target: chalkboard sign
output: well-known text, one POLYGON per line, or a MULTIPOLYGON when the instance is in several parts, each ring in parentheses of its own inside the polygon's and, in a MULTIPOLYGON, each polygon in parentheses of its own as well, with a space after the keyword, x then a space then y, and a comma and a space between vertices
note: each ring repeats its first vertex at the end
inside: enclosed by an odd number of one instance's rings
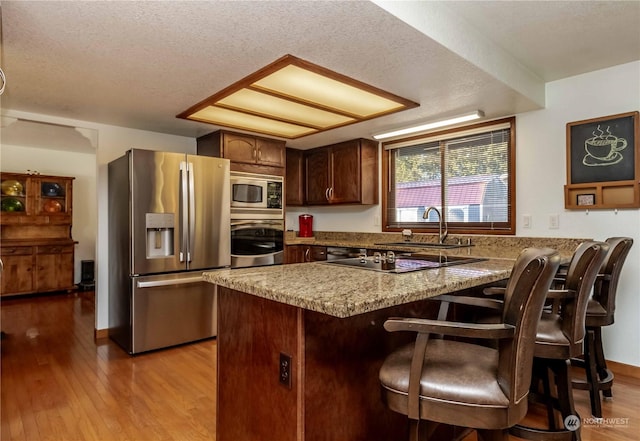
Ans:
POLYGON ((636 173, 635 166, 638 153, 636 143, 636 122, 638 112, 632 112, 627 114, 623 114, 572 123, 567 123, 567 156, 570 184, 622 181, 634 180, 636 173))

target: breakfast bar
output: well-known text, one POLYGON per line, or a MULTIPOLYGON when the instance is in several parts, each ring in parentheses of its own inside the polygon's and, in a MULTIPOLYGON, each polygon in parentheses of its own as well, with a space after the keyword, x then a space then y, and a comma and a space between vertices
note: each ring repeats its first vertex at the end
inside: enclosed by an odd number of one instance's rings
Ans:
POLYGON ((402 440, 407 434, 406 418, 387 409, 380 399, 378 371, 386 355, 396 347, 409 341, 414 336, 385 332, 383 323, 390 316, 437 317, 438 303, 428 300, 444 293, 460 292, 508 278, 512 265, 511 259, 488 259, 454 266, 396 274, 322 263, 310 263, 211 271, 204 274, 205 281, 218 285, 217 405, 216 440, 222 441, 265 440, 402 440))

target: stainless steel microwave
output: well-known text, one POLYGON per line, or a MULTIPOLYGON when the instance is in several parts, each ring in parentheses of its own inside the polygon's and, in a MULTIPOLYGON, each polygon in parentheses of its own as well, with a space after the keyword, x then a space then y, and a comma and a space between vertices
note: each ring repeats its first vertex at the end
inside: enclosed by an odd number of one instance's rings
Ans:
POLYGON ((232 171, 230 176, 231 202, 231 217, 234 219, 279 219, 283 218, 283 178, 280 176, 257 174, 232 171))

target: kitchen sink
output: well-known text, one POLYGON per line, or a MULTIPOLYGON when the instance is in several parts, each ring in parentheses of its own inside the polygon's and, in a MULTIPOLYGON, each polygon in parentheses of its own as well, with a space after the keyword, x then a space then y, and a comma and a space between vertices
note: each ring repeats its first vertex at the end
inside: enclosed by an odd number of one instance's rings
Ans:
POLYGON ((327 264, 338 265, 390 273, 403 273, 422 270, 472 263, 487 260, 482 258, 475 258, 452 256, 439 256, 422 255, 420 256, 397 256, 393 261, 389 261, 382 258, 378 259, 373 257, 359 258, 351 258, 322 262, 327 264))
POLYGON ((423 248, 446 249, 464 248, 474 246, 471 244, 440 244, 436 243, 414 242, 390 242, 388 243, 375 243, 375 245, 392 246, 417 247, 423 248))

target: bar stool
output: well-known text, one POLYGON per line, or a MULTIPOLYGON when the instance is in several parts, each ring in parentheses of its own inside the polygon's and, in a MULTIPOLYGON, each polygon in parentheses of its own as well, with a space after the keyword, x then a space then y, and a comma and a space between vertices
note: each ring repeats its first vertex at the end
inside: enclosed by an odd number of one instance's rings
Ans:
MULTIPOLYGON (((535 340, 532 379, 529 397, 530 401, 544 404, 547 411, 548 428, 536 428, 516 425, 509 430, 511 434, 524 439, 544 441, 572 440, 576 441, 580 439, 580 429, 579 424, 569 427, 566 422, 579 420, 574 405, 570 372, 571 359, 581 355, 585 334, 586 309, 590 294, 609 247, 605 242, 586 241, 579 245, 573 255, 563 280, 563 289, 549 289, 546 299, 549 305, 544 307, 537 329, 535 340)), ((489 312, 486 308, 499 309, 500 299, 449 295, 439 296, 442 300, 439 317, 446 316, 449 303, 454 303, 475 306, 476 323, 493 323, 495 319, 495 312, 489 312)), ((484 293, 488 295, 502 295, 505 291, 505 287, 485 288, 484 293)))
POLYGON ((573 389, 589 390, 592 415, 598 418, 602 418, 602 407, 600 397, 600 390, 605 398, 612 398, 611 390, 614 377, 613 373, 607 368, 604 353, 602 339, 602 327, 614 324, 615 301, 618 283, 622 267, 633 244, 633 239, 626 237, 613 237, 606 240, 609 245, 609 250, 595 282, 592 296, 588 301, 585 321, 586 329, 586 337, 584 343, 584 353, 582 357, 571 359, 572 365, 584 368, 586 372, 586 380, 572 379, 573 389))
POLYGON ((559 256, 553 249, 525 249, 517 259, 506 289, 500 323, 484 325, 424 319, 392 318, 386 321, 384 326, 389 332, 402 331, 416 332, 417 336, 414 343, 396 350, 385 359, 379 373, 383 401, 391 410, 408 416, 410 440, 416 441, 421 437, 429 437, 440 423, 476 429, 479 440, 508 440, 508 428, 519 422, 527 412, 527 407, 536 328, 547 292, 559 265, 559 256), (497 348, 471 342, 435 338, 440 335, 498 341, 497 348))

